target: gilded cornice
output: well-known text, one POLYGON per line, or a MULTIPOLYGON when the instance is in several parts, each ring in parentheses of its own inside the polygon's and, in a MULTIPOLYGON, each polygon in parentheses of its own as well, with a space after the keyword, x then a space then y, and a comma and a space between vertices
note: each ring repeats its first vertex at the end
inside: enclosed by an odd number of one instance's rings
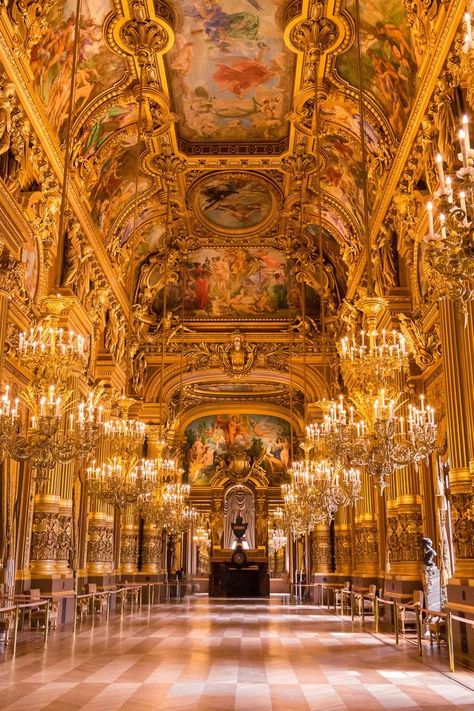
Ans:
POLYGON ((30 223, 28 222, 23 213, 5 185, 4 181, 0 177, 0 191, 1 197, 0 204, 1 240, 6 244, 12 252, 16 254, 20 252, 23 245, 33 233, 30 223))

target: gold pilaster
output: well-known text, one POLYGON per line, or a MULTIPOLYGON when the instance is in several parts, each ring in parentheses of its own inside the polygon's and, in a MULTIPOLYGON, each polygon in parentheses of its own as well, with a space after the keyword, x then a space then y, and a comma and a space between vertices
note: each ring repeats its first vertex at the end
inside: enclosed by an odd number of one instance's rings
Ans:
POLYGON ((111 573, 113 569, 113 518, 102 511, 91 511, 88 515, 87 557, 87 572, 91 575, 99 575, 111 573))
POLYGON ((138 524, 137 515, 133 506, 126 508, 122 515, 122 521, 120 543, 120 572, 123 574, 133 574, 138 572, 137 568, 138 562, 138 524))
POLYGON ((331 556, 330 543, 330 537, 329 526, 326 524, 320 524, 315 527, 312 539, 312 548, 313 570, 316 575, 326 574, 330 573, 331 556))
MULTIPOLYGON (((440 302, 440 319, 443 349, 443 364, 446 393, 446 405, 448 432, 448 446, 450 469, 449 474, 455 559, 454 578, 474 577, 474 520, 472 513, 474 503, 471 464, 473 455, 472 432, 473 401, 474 395, 472 388, 473 373, 472 364, 467 362, 473 353, 473 335, 472 322, 465 327, 452 301, 445 299, 440 302)), ((472 306, 469 315, 472 317, 472 306)))

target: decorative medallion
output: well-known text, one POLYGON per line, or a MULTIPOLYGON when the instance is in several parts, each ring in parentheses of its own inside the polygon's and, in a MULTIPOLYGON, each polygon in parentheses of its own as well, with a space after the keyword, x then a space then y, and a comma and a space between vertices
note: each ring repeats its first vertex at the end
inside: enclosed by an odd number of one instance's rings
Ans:
POLYGON ((258 232, 267 227, 274 218, 281 201, 281 197, 275 185, 265 177, 252 172, 219 172, 204 176, 190 191, 190 202, 193 207, 198 218, 208 229, 223 234, 246 234, 258 232))

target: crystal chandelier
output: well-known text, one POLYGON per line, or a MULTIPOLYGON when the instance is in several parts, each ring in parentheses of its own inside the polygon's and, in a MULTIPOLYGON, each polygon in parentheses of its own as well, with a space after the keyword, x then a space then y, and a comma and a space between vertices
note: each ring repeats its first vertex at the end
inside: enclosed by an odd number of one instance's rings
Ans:
POLYGON ((35 374, 35 378, 59 383, 67 381, 70 376, 80 375, 85 372, 87 365, 87 355, 85 349, 85 338, 71 330, 65 331, 53 323, 49 325, 41 323, 31 327, 29 331, 21 333, 19 337, 18 356, 20 363, 35 374))
POLYGON ((157 482, 157 470, 153 460, 143 459, 126 464, 115 456, 110 461, 97 466, 95 462, 87 469, 87 478, 90 494, 118 508, 135 503, 139 505, 149 500, 153 495, 157 482))
POLYGON ((394 378, 396 374, 405 372, 408 368, 409 362, 405 339, 401 333, 394 329, 388 333, 384 328, 379 334, 376 328, 377 319, 379 314, 387 305, 387 301, 377 296, 366 296, 358 302, 357 306, 365 316, 367 323, 367 331, 361 329, 358 335, 354 334, 342 338, 338 347, 343 378, 354 388, 362 388, 369 393, 376 393, 383 383, 386 388, 394 378))
POLYGON ((404 402, 397 405, 395 400, 388 400, 383 390, 373 402, 372 413, 368 413, 369 422, 352 453, 354 463, 365 467, 382 492, 388 484, 389 477, 398 469, 411 464, 415 464, 428 457, 434 449, 436 437, 436 426, 433 407, 425 406, 424 396, 420 396, 420 407, 404 402), (406 404, 408 413, 407 417, 397 414, 406 404))
POLYGON ((291 483, 281 486, 284 500, 284 522, 295 538, 299 535, 308 534, 316 525, 332 520, 339 507, 353 504, 360 496, 361 485, 359 470, 326 460, 311 461, 307 455, 307 448, 304 461, 294 462, 290 470, 291 483))
POLYGON ((46 393, 40 388, 29 385, 21 395, 21 399, 27 406, 31 417, 23 428, 19 412, 19 398, 11 400, 7 384, 0 406, 1 447, 3 451, 7 451, 17 461, 28 461, 40 486, 46 480, 58 462, 65 463, 75 459, 86 459, 95 448, 101 432, 102 408, 95 405, 93 392, 89 394, 88 400, 79 403, 75 415, 71 405, 70 393, 61 388, 65 396, 58 395, 54 385, 50 385, 46 393))
POLYGON ((190 485, 177 482, 166 484, 163 496, 163 513, 164 527, 170 536, 178 537, 187 530, 191 528, 198 518, 198 513, 188 505, 188 501, 190 493, 190 485))
POLYGON ((344 398, 340 394, 338 402, 332 401, 323 401, 319 404, 326 412, 321 423, 311 423, 306 428, 306 434, 307 446, 311 446, 315 458, 323 461, 332 460, 343 466, 351 466, 354 459, 353 453, 358 448, 361 438, 365 436, 366 425, 364 421, 355 419, 355 408, 351 405, 347 411, 344 402, 344 398))
POLYGON ((209 549, 211 545, 210 533, 208 527, 202 522, 198 523, 197 527, 193 535, 193 540, 196 544, 200 550, 204 550, 205 551, 209 549))
POLYGON ((457 156, 462 166, 452 175, 445 175, 443 156, 439 153, 436 158, 436 171, 438 178, 438 187, 433 196, 433 200, 427 203, 428 233, 425 238, 426 248, 425 255, 430 265, 437 275, 436 291, 438 298, 447 298, 459 301, 465 310, 465 303, 474 299, 474 208, 472 183, 474 174, 474 151, 470 145, 468 116, 464 115, 458 136, 460 147, 460 151, 457 156))
POLYGON ((18 432, 20 424, 19 407, 19 398, 12 400, 10 394, 10 387, 7 383, 4 393, 0 399, 0 446, 2 454, 10 450, 11 443, 18 432))
MULTIPOLYGON (((271 531, 269 538, 268 544, 269 548, 269 552, 274 555, 284 548, 287 544, 287 537, 282 529, 275 525, 271 531)), ((279 519, 280 518, 277 514, 276 518, 279 519)))

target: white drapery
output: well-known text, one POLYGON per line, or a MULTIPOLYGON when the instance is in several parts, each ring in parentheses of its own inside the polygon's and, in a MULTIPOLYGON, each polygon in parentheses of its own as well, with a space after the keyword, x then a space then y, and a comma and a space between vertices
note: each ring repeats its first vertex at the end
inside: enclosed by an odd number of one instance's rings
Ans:
POLYGON ((231 524, 236 520, 237 516, 241 516, 244 523, 248 523, 245 538, 250 548, 255 548, 255 508, 253 492, 248 487, 241 485, 237 485, 227 491, 224 503, 224 517, 225 521, 224 528, 224 548, 231 548, 235 537, 233 533, 231 524))

